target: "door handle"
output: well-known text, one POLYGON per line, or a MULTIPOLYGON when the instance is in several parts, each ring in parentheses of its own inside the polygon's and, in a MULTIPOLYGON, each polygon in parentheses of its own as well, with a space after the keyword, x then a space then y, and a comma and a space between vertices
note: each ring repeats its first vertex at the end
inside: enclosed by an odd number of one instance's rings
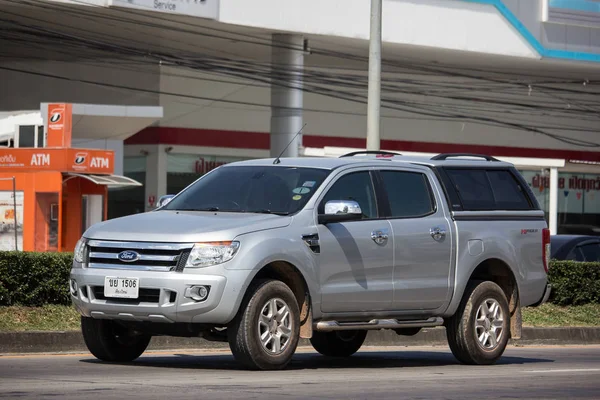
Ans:
POLYGON ((446 235, 446 230, 440 227, 435 227, 430 229, 430 234, 433 238, 434 240, 439 241, 443 239, 446 235))
POLYGON ((371 232, 371 237, 374 242, 380 245, 381 245, 386 243, 389 237, 389 231, 386 229, 379 229, 381 230, 376 230, 371 232))

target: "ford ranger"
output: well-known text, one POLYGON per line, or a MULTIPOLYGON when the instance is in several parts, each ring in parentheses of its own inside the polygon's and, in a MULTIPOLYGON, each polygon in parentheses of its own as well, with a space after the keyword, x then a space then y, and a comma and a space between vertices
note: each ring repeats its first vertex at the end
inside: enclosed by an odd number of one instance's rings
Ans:
POLYGON ((224 165, 210 171, 155 210, 97 223, 88 229, 76 245, 69 286, 73 303, 81 315, 83 337, 90 352, 99 359, 111 362, 133 361, 145 351, 153 335, 192 337, 228 342, 235 359, 251 369, 283 369, 290 361, 301 338, 309 339, 316 352, 332 357, 349 357, 360 349, 369 330, 390 329, 401 335, 415 335, 421 328, 444 326, 451 351, 461 363, 483 365, 495 363, 503 354, 509 339, 521 337, 521 308, 545 303, 551 291, 547 279, 550 237, 544 214, 526 182, 513 165, 484 155, 441 154, 433 157, 409 157, 394 153, 362 151, 335 158, 283 158, 242 161, 224 165))

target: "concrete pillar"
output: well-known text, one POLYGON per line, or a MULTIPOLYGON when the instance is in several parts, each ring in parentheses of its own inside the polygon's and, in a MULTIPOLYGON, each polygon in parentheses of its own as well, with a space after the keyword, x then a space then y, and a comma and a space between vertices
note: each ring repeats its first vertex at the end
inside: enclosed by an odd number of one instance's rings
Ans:
POLYGON ((549 197, 550 195, 549 204, 549 227, 551 235, 557 235, 558 211, 558 169, 555 167, 550 169, 550 190, 549 197))
POLYGON ((303 121, 302 111, 303 105, 302 78, 304 62, 304 39, 301 35, 279 34, 272 34, 272 41, 273 45, 271 61, 272 67, 271 92, 270 157, 276 157, 288 146, 282 157, 297 157, 301 143, 301 134, 292 141, 293 137, 302 129, 303 121))
POLYGON ((146 157, 146 171, 145 194, 145 211, 150 211, 156 207, 156 203, 160 197, 166 194, 167 188, 167 154, 164 145, 159 145, 153 147, 146 157), (150 207, 149 200, 151 196, 154 198, 154 205, 150 207))

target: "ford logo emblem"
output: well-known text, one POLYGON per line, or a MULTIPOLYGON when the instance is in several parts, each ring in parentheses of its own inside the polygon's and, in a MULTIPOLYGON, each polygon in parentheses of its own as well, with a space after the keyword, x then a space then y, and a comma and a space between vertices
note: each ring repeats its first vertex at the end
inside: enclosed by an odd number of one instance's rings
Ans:
POLYGON ((140 254, 134 251, 127 250, 119 253, 117 257, 120 261, 127 262, 134 262, 140 259, 140 254))

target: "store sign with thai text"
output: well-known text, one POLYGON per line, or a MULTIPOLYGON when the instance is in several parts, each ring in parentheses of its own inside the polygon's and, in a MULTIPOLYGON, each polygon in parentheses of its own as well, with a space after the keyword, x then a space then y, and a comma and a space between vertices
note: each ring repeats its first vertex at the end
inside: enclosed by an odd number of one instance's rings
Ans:
POLYGON ((197 17, 212 19, 217 19, 219 10, 219 0, 111 0, 109 5, 116 7, 130 8, 148 11, 183 15, 197 17))
POLYGON ((170 173, 191 173, 201 175, 205 174, 223 165, 234 162, 246 160, 248 158, 239 157, 219 156, 184 154, 169 154, 167 158, 167 171, 170 173))
MULTIPOLYGON (((600 214, 600 175, 591 174, 563 173, 559 173, 558 186, 559 196, 558 209, 559 213, 600 214)), ((549 199, 550 177, 534 171, 521 171, 541 206, 547 211, 549 203, 549 199)))
POLYGON ((228 163, 228 161, 222 160, 212 160, 203 158, 199 158, 195 163, 195 172, 198 174, 204 174, 220 166, 224 165, 228 163))
MULTIPOLYGON (((600 175, 591 178, 590 175, 580 175, 574 174, 567 177, 563 176, 559 176, 558 183, 558 189, 581 190, 588 192, 592 190, 596 191, 600 191, 600 175)), ((550 177, 547 175, 535 174, 531 180, 531 186, 541 191, 549 188, 550 182, 550 177)))

